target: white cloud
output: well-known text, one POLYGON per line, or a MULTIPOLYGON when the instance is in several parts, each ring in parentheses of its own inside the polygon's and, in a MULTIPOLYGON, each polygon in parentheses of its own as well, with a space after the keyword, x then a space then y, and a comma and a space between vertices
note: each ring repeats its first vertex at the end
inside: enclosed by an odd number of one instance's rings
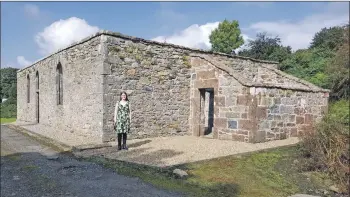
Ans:
POLYGON ((209 36, 211 32, 212 31, 216 28, 218 27, 219 22, 215 22, 213 23, 209 23, 202 25, 195 24, 190 26, 183 30, 170 36, 159 36, 155 38, 151 39, 157 41, 162 42, 166 41, 168 43, 194 48, 198 48, 207 49, 211 47, 211 45, 209 41, 209 36))
POLYGON ((35 17, 39 16, 40 12, 40 10, 38 6, 31 4, 27 4, 24 6, 24 10, 26 14, 30 16, 35 17))
POLYGON ((243 49, 247 49, 248 47, 248 45, 249 41, 254 40, 254 39, 245 34, 242 33, 243 41, 244 39, 244 44, 235 50, 236 53, 242 50, 243 49))
POLYGON ((53 23, 47 27, 41 32, 35 36, 35 40, 38 45, 40 49, 40 54, 46 55, 52 53, 73 43, 91 35, 99 31, 99 28, 95 26, 91 26, 84 20, 76 17, 72 17, 65 20, 60 20, 53 23))
POLYGON ((32 64, 32 62, 27 60, 22 56, 17 56, 17 63, 21 66, 19 67, 24 67, 28 66, 32 64))
MULTIPOLYGON (((315 33, 321 30, 322 28, 345 24, 349 21, 348 4, 340 3, 329 3, 326 9, 321 11, 320 13, 312 14, 299 21, 293 22, 287 20, 273 21, 263 21, 252 24, 247 28, 241 28, 243 39, 244 37, 245 44, 239 48, 235 50, 237 52, 243 48, 245 48, 248 40, 252 40, 251 36, 255 36, 259 32, 266 32, 272 36, 278 36, 281 38, 282 44, 291 46, 293 50, 295 50, 308 47, 315 33)), ((209 41, 209 34, 218 26, 219 22, 215 22, 211 23, 207 23, 203 25, 193 24, 185 29, 168 36, 159 36, 152 39, 153 40, 161 42, 165 42, 193 48, 210 49, 211 45, 209 41)), ((246 5, 252 5, 256 6, 260 4, 248 4, 246 5)), ((265 5, 272 5, 270 4, 262 4, 265 5)))
POLYGON ((280 37, 283 45, 287 45, 291 46, 293 50, 296 50, 308 47, 312 39, 316 32, 320 31, 323 27, 329 27, 346 24, 349 20, 348 4, 338 3, 329 3, 327 8, 322 12, 310 15, 306 17, 299 21, 293 22, 285 20, 277 21, 264 21, 253 24, 248 28, 256 32, 267 32, 272 35, 276 35, 280 37))
MULTIPOLYGON (((217 28, 220 22, 215 22, 211 23, 207 23, 203 25, 194 24, 181 31, 174 34, 170 36, 159 36, 155 38, 151 39, 159 42, 165 42, 183 46, 193 48, 205 49, 206 50, 211 48, 211 43, 210 45, 209 37, 212 31, 217 28)), ((248 35, 243 34, 243 37, 245 41, 249 39, 248 35)))

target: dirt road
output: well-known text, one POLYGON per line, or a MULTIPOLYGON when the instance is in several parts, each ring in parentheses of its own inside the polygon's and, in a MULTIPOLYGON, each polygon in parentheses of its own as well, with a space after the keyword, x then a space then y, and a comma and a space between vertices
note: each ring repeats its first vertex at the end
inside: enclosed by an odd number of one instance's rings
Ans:
POLYGON ((6 126, 1 125, 1 197, 8 197, 12 196, 23 197, 102 197, 157 197, 171 197, 184 196, 181 194, 159 189, 138 179, 119 175, 111 170, 93 163, 79 161, 67 155, 60 155, 56 152, 21 134, 14 131, 6 126))

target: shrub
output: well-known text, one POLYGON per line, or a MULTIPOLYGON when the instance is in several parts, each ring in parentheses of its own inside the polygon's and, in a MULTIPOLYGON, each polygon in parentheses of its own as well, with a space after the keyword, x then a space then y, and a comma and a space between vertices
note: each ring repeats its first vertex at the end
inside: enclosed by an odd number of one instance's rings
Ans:
POLYGON ((301 146, 303 151, 303 156, 308 158, 305 168, 309 170, 321 170, 327 172, 332 179, 338 184, 340 190, 346 193, 349 193, 349 136, 349 101, 339 101, 329 106, 330 108, 328 115, 324 117, 322 121, 316 126, 316 130, 311 130, 303 133, 301 137, 302 141, 301 146))
POLYGON ((332 104, 331 104, 329 112, 329 116, 331 116, 333 120, 334 119, 339 120, 339 122, 348 126, 349 126, 349 122, 350 116, 349 114, 350 104, 349 100, 342 99, 344 100, 341 100, 332 104))
POLYGON ((17 114, 17 108, 16 101, 10 98, 10 99, 7 100, 3 103, 1 103, 1 111, 0 115, 1 113, 1 118, 16 118, 17 114))

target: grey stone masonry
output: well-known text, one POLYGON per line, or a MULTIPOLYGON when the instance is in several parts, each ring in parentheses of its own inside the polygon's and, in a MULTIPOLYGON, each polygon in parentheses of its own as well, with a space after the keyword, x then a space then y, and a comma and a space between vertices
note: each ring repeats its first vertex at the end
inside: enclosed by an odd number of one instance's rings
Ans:
POLYGON ((102 31, 55 53, 19 71, 17 75, 18 109, 18 122, 34 124, 42 124, 61 131, 98 136, 103 141, 115 140, 116 135, 113 129, 114 108, 121 92, 126 91, 129 95, 132 113, 130 138, 139 138, 178 135, 188 135, 203 136, 206 128, 211 127, 207 120, 213 119, 213 138, 251 142, 261 142, 286 138, 297 135, 319 121, 327 110, 328 91, 277 70, 277 63, 217 53, 146 40, 107 31, 102 31), (209 106, 206 100, 214 100, 213 116, 209 115, 209 106), (202 89, 213 89, 212 96, 208 93, 201 94, 202 89), (62 67, 61 76, 56 68, 59 63, 62 67), (57 100, 62 93, 63 103, 59 104, 57 100), (39 76, 39 89, 37 85, 36 72, 39 76), (27 102, 28 92, 31 100, 27 102), (26 90, 29 84, 30 91, 26 90))
POLYGON ((102 137, 102 130, 103 116, 102 112, 103 106, 102 71, 102 65, 103 59, 100 53, 101 44, 100 37, 95 37, 85 42, 52 55, 42 60, 27 68, 20 70, 17 74, 17 122, 31 124, 37 124, 37 111, 39 108, 39 124, 47 125, 54 129, 77 133, 87 135, 93 135, 102 137), (62 67, 63 99, 62 105, 57 105, 57 65, 60 63, 62 67), (30 102, 27 104, 27 75, 30 79, 30 102), (36 73, 38 73, 39 79, 36 78, 36 73), (37 81, 40 85, 37 89, 37 81))

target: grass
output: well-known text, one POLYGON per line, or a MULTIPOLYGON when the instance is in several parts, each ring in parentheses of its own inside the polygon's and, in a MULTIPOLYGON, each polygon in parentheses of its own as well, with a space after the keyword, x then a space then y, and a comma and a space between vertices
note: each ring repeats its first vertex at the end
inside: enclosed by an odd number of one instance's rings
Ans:
POLYGON ((93 157, 84 160, 91 161, 102 165, 107 168, 110 168, 114 170, 118 173, 127 176, 138 177, 144 181, 150 183, 155 186, 159 188, 177 191, 187 193, 192 195, 190 196, 205 196, 205 194, 200 187, 193 187, 193 185, 190 185, 180 179, 173 177, 168 169, 161 169, 154 167, 150 167, 142 165, 107 159, 99 157, 93 157))
POLYGON ((38 168, 38 166, 32 165, 27 165, 21 168, 21 169, 25 171, 32 171, 38 168))
POLYGON ((186 193, 189 196, 228 196, 232 197, 236 196, 243 197, 283 197, 298 193, 316 194, 313 191, 327 188, 324 186, 327 180, 322 174, 317 172, 307 173, 300 172, 298 166, 297 161, 299 157, 297 145, 292 147, 286 147, 260 152, 239 156, 231 156, 212 160, 193 163, 169 168, 161 168, 142 166, 141 165, 106 159, 99 157, 90 158, 89 160, 113 169, 117 172, 124 175, 137 177, 160 188, 186 193), (181 179, 174 176, 171 171, 176 168, 179 168, 187 171, 189 175, 187 179, 181 179))
POLYGON ((193 176, 187 181, 189 181, 205 185, 210 185, 218 182, 230 184, 236 184, 240 187, 239 196, 244 197, 265 197, 272 196, 276 197, 281 196, 281 197, 292 194, 297 193, 299 189, 298 185, 292 183, 285 171, 286 168, 291 168, 291 161, 283 161, 287 158, 294 154, 287 148, 283 149, 276 149, 272 151, 256 153, 240 157, 241 158, 233 157, 228 157, 214 160, 204 163, 193 164, 189 166, 189 173, 193 176), (278 169, 278 165, 284 167, 278 169))
POLYGON ((7 123, 11 123, 16 121, 16 118, 0 118, 0 123, 2 124, 7 123))

